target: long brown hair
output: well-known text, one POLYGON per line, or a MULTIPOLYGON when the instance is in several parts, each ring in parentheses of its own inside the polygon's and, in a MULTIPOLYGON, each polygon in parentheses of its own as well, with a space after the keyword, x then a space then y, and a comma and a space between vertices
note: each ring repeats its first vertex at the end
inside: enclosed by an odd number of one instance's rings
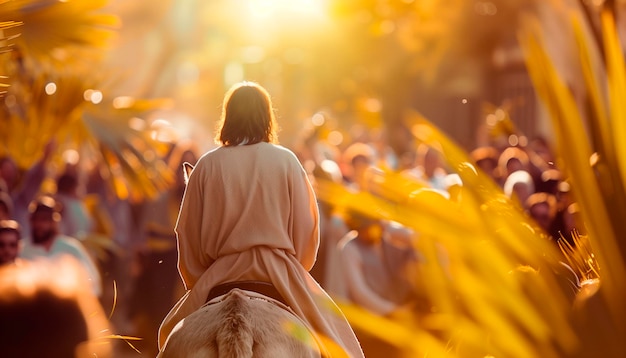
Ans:
POLYGON ((270 96, 266 89, 256 83, 245 81, 234 85, 226 94, 223 103, 221 119, 219 123, 219 129, 215 139, 217 144, 222 144, 226 146, 234 146, 242 144, 253 144, 261 142, 277 143, 277 128, 275 116, 270 96))

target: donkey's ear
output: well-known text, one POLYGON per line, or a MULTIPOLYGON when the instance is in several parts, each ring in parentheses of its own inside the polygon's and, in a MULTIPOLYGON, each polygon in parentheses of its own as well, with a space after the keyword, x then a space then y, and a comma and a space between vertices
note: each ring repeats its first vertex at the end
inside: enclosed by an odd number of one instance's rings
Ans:
POLYGON ((184 162, 183 164, 183 168, 184 180, 185 184, 187 184, 189 180, 190 175, 194 168, 194 166, 188 162, 184 162))

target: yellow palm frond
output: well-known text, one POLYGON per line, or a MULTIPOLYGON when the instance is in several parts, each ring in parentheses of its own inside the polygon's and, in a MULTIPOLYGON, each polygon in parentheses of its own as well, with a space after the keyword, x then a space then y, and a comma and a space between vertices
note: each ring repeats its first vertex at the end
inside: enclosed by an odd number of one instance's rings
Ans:
POLYGON ((535 87, 549 113, 557 139, 558 153, 571 180, 576 200, 581 210, 590 245, 577 248, 576 256, 569 251, 572 261, 584 261, 591 253, 583 250, 590 250, 597 261, 597 269, 601 284, 597 295, 590 295, 583 306, 590 310, 602 309, 608 313, 608 322, 592 319, 582 327, 581 339, 588 347, 601 346, 605 349, 626 349, 621 338, 626 331, 626 309, 623 304, 623 298, 626 294, 626 245, 620 236, 626 229, 626 223, 623 218, 626 214, 625 147, 621 137, 626 129, 626 112, 621 101, 626 95, 626 75, 624 69, 624 61, 612 13, 609 7, 604 7, 600 17, 601 23, 603 46, 593 46, 584 30, 579 16, 572 14, 571 19, 588 98, 591 105, 590 112, 581 110, 569 87, 560 77, 542 42, 544 35, 536 24, 529 22, 519 38, 524 49, 527 65, 535 87), (600 48, 605 48, 598 58, 605 58, 604 71, 592 71, 592 56, 600 48), (615 335, 606 335, 599 325, 614 327, 615 335), (611 343, 608 348, 602 341, 611 343))
POLYGON ((567 241, 562 239, 558 241, 559 247, 564 254, 570 266, 577 271, 578 276, 581 281, 590 280, 599 278, 599 268, 588 239, 587 235, 581 235, 576 231, 572 233, 573 244, 571 244, 567 241))
MULTIPOLYGON (((324 182, 318 183, 318 196, 339 208, 368 212, 380 218, 395 221, 416 231, 415 247, 425 258, 425 263, 420 265, 418 279, 423 292, 433 304, 433 310, 416 319, 418 332, 412 335, 414 341, 396 343, 414 353, 413 348, 419 347, 419 355, 454 356, 558 357, 563 352, 571 351, 575 345, 575 335, 568 322, 568 292, 557 288, 566 286, 558 271, 560 254, 557 249, 525 214, 506 197, 493 181, 473 166, 466 153, 423 117, 414 122, 414 132, 418 140, 442 151, 448 163, 459 175, 464 183, 459 201, 451 200, 435 191, 425 188, 405 177, 385 171, 377 172, 369 188, 370 193, 349 191, 337 184, 324 182)), ((362 318, 356 312, 350 321, 358 324, 362 318)))
POLYGON ((10 29, 6 32, 13 35, 19 35, 15 40, 16 48, 23 57, 40 62, 52 59, 65 62, 75 60, 67 51, 73 48, 89 47, 94 48, 103 47, 114 34, 113 29, 119 25, 119 19, 112 15, 98 12, 107 4, 107 0, 40 1, 36 0, 13 0, 0 4, 0 21, 7 22, 17 22, 23 25, 16 28, 10 29))
POLYGON ((593 105, 591 113, 587 118, 582 115, 571 91, 561 79, 543 46, 541 33, 537 27, 530 25, 520 38, 526 52, 527 64, 536 89, 548 109, 557 138, 559 153, 572 180, 575 197, 580 206, 593 251, 597 258, 602 285, 601 291, 619 326, 626 329, 623 324, 626 313, 623 304, 623 298, 626 294, 626 248, 621 239, 621 224, 626 214, 626 198, 623 172, 624 148, 623 140, 619 138, 624 132, 624 110, 618 99, 626 97, 626 78, 624 74, 624 63, 611 12, 606 10, 601 14, 607 73, 592 73, 588 54, 591 47, 580 26, 580 19, 573 14, 572 22, 575 32, 588 93, 593 105))
POLYGON ((24 76, 20 67, 13 67, 12 80, 4 104, 0 109, 0 122, 6 130, 1 133, 0 155, 7 154, 13 157, 21 168, 30 168, 41 156, 43 147, 52 140, 56 140, 60 150, 75 149, 96 164, 103 164, 115 192, 122 198, 135 198, 152 197, 172 183, 174 176, 162 159, 169 146, 152 138, 150 128, 131 128, 130 120, 143 121, 140 117, 149 111, 169 105, 169 101, 162 99, 147 100, 115 97, 111 99, 107 89, 97 90, 99 79, 75 68, 65 71, 57 70, 53 72, 37 71, 24 76))

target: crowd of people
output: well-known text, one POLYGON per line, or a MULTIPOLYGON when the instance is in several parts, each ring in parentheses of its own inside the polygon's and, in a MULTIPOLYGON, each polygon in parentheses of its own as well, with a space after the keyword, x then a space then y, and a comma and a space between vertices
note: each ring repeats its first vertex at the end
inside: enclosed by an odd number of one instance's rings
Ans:
MULTIPOLYGON (((419 239, 419 233, 390 220, 383 220, 365 210, 356 211, 339 208, 332 201, 318 199, 322 219, 321 224, 322 244, 312 274, 332 296, 343 302, 361 307, 376 315, 392 319, 400 318, 406 309, 422 309, 427 313, 432 307, 421 290, 418 276, 414 274, 424 261, 414 242, 419 239)), ((554 244, 558 250, 561 245, 575 248, 578 235, 586 232, 571 192, 570 183, 559 168, 549 143, 540 136, 529 141, 523 135, 508 134, 503 140, 494 136, 490 142, 467 151, 474 167, 483 172, 528 219, 536 224, 537 233, 554 244), (507 140, 512 136, 513 145, 507 140)), ((462 180, 445 160, 439 148, 430 147, 410 137, 408 145, 399 145, 410 149, 402 154, 392 151, 388 143, 380 140, 381 136, 374 131, 362 133, 352 142, 336 146, 319 137, 320 128, 305 131, 296 152, 307 168, 311 168, 312 181, 333 181, 352 191, 363 191, 376 195, 376 186, 368 184, 376 171, 399 173, 405 180, 415 182, 417 188, 424 188, 448 200, 458 200, 459 187, 463 186, 462 180)), ((368 338, 366 332, 358 332, 363 343, 368 338)), ((364 347, 366 351, 378 351, 375 346, 364 347)))
MULTIPOLYGON (((139 337, 143 340, 133 344, 145 354, 153 356, 158 352, 157 335, 162 320, 184 291, 177 267, 178 256, 175 226, 186 185, 182 163, 196 164, 201 155, 197 143, 181 141, 172 144, 170 152, 164 159, 178 176, 170 189, 140 203, 117 198, 96 170, 85 175, 74 165, 66 165, 61 172, 52 174, 56 185, 53 191, 41 192, 43 180, 51 178, 45 167, 55 146, 46 146, 40 162, 27 170, 20 170, 11 157, 0 158, 0 265, 14 267, 33 261, 71 255, 84 270, 88 286, 103 308, 112 311, 111 324, 120 334, 139 337), (94 237, 106 237, 110 243, 104 246, 94 244, 94 237)), ((317 259, 310 273, 336 301, 354 304, 376 315, 392 319, 408 306, 419 300, 420 292, 407 272, 420 262, 420 254, 412 243, 415 233, 397 223, 380 219, 364 210, 338 212, 332 202, 318 198, 320 243, 317 259)), ((454 187, 463 184, 437 149, 412 140, 406 153, 395 153, 382 137, 366 131, 340 145, 332 145, 315 130, 308 130, 292 150, 308 173, 310 181, 329 180, 352 191, 368 191, 368 173, 378 168, 400 173, 450 200, 454 199, 454 187)), ((537 137, 525 145, 489 145, 476 148, 469 153, 476 167, 489 176, 516 205, 542 228, 547 239, 554 241, 563 240, 575 246, 574 231, 584 232, 568 182, 557 166, 549 144, 537 137)))

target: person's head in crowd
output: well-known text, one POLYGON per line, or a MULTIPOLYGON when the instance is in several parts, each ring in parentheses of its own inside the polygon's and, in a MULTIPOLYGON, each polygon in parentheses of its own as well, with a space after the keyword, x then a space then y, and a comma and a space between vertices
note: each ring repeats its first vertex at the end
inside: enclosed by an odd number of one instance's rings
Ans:
POLYGON ((376 218, 365 211, 351 209, 346 211, 344 219, 347 226, 350 230, 354 230, 358 232, 357 239, 368 244, 376 244, 382 241, 384 228, 381 220, 376 218))
POLYGON ((542 228, 547 232, 550 233, 552 224, 557 213, 557 204, 555 196, 551 194, 543 192, 538 192, 529 196, 525 203, 529 216, 542 228))
POLYGON ((0 220, 7 220, 12 218, 13 212, 13 201, 10 196, 7 192, 0 192, 0 220))
POLYGON ((0 220, 0 266, 15 263, 19 253, 19 248, 21 236, 20 227, 16 221, 12 220, 0 220))
POLYGON ((344 170, 344 174, 348 179, 348 181, 359 186, 359 188, 363 189, 367 187, 366 182, 366 174, 368 170, 376 162, 376 154, 373 148, 365 143, 358 142, 350 145, 344 152, 344 159, 348 166, 347 170, 344 170))
POLYGON ((565 208, 573 203, 572 190, 570 183, 566 179, 558 183, 557 198, 559 208, 565 208))
POLYGON ((536 191, 541 192, 546 192, 557 196, 559 189, 559 184, 562 178, 561 173, 558 169, 548 169, 541 172, 540 181, 536 187, 536 191))
POLYGON ((416 150, 412 149, 404 152, 399 156, 398 163, 398 170, 401 171, 409 170, 413 169, 416 165, 417 161, 417 154, 416 150))
POLYGON ((486 174, 491 177, 495 179, 497 178, 497 174, 498 160, 499 155, 497 150, 495 147, 488 146, 484 147, 480 147, 475 149, 470 153, 470 157, 476 165, 478 167, 486 174))
POLYGON ((0 267, 0 337, 1 357, 59 357, 78 358, 97 357, 106 358, 112 356, 111 344, 104 338, 110 334, 108 321, 98 300, 83 283, 82 272, 74 258, 66 256, 49 261, 24 262, 19 265, 7 265, 0 267))
POLYGON ((442 165, 441 154, 437 150, 427 145, 421 144, 418 148, 418 160, 422 159, 421 160, 424 174, 427 178, 431 178, 437 174, 437 171, 441 171, 442 174, 446 174, 442 171, 443 167, 442 165))
POLYGON ((500 155, 498 159, 498 169, 503 178, 507 178, 511 173, 522 170, 528 171, 529 160, 528 155, 525 151, 518 147, 506 147, 500 155))
POLYGON ((318 207, 321 214, 327 217, 331 215, 335 207, 331 197, 321 189, 327 182, 336 185, 342 183, 342 174, 338 164, 332 160, 324 159, 320 163, 315 165, 311 171, 312 177, 311 182, 317 194, 318 207))
POLYGON ((42 195, 31 202, 29 206, 31 233, 33 244, 44 245, 51 243, 58 234, 59 232, 59 222, 61 219, 61 205, 52 196, 46 195, 42 195))
POLYGON ((78 191, 79 183, 78 178, 73 174, 66 172, 57 178, 56 187, 57 185, 57 194, 65 195, 73 197, 78 195, 78 191))
POLYGON ((535 137, 530 141, 529 145, 530 149, 536 153, 545 163, 550 165, 554 163, 554 156, 550 145, 544 137, 535 137))
POLYGON ((535 193, 535 188, 533 179, 531 175, 527 172, 523 170, 519 170, 512 173, 507 178, 504 184, 503 189, 504 193, 510 198, 517 201, 520 205, 524 206, 528 197, 534 193, 535 193))
POLYGON ((270 95, 265 88, 254 82, 245 81, 237 84, 233 85, 225 95, 223 103, 221 119, 218 124, 219 129, 215 139, 217 143, 226 146, 249 145, 261 142, 278 143, 277 132, 278 128, 270 95))
POLYGON ((570 235, 574 230, 580 234, 586 234, 586 229, 585 229, 581 211, 578 203, 572 203, 567 206, 563 212, 564 236, 570 235))

